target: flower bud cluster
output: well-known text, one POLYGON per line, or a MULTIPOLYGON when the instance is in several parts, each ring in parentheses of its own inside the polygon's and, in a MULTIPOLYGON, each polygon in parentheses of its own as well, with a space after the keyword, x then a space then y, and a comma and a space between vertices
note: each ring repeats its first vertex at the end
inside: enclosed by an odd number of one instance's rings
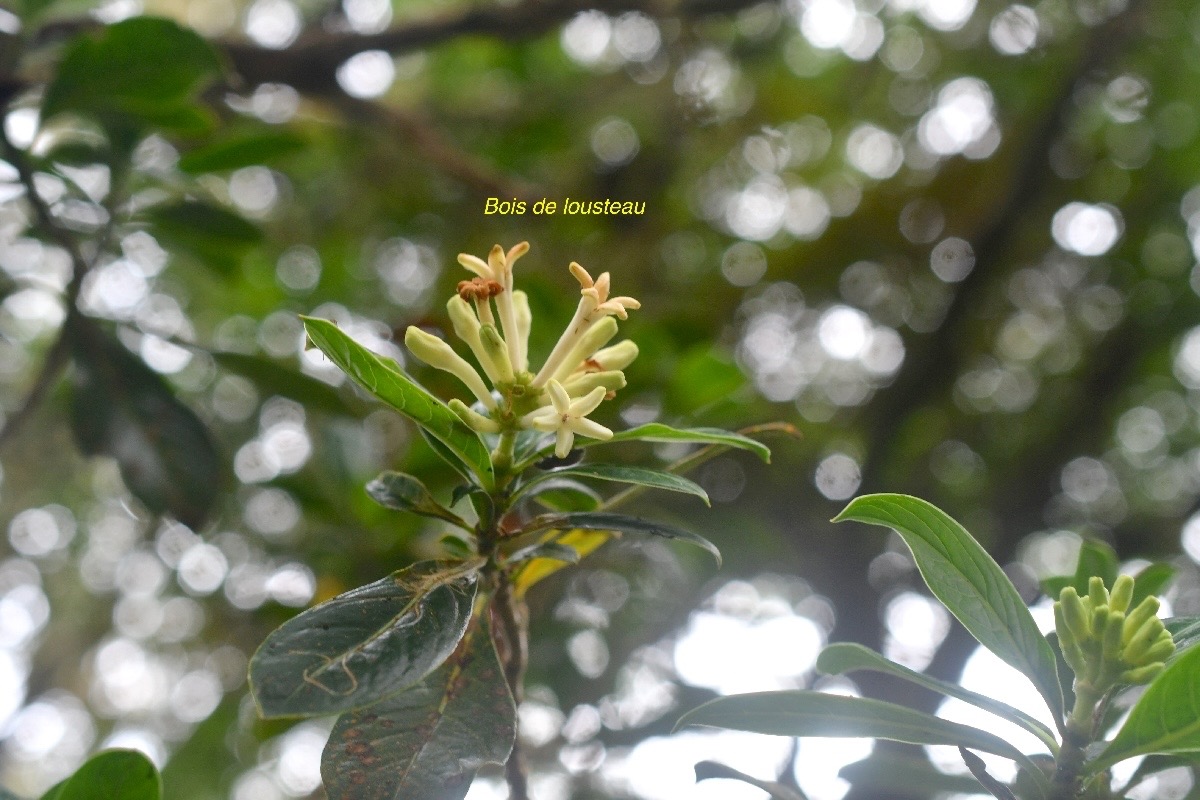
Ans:
POLYGON ((627 383, 622 370, 636 358, 639 348, 629 339, 610 346, 619 329, 615 318, 626 319, 629 311, 641 305, 632 297, 610 297, 610 274, 605 272, 595 279, 580 265, 572 262, 569 269, 581 285, 581 298, 573 318, 536 374, 529 365, 528 342, 533 319, 526 293, 513 288, 513 264, 530 249, 524 241, 506 251, 497 244, 485 260, 468 254, 459 254, 458 261, 476 277, 461 282, 446 307, 456 336, 469 348, 479 366, 479 372, 445 341, 416 327, 407 328, 405 343, 416 358, 457 377, 477 400, 475 409, 456 399, 448 404, 475 431, 492 434, 527 429, 556 434, 555 454, 562 458, 570 452, 576 434, 598 439, 609 439, 613 432, 586 417, 627 383))
POLYGON ((1099 577, 1090 578, 1088 595, 1081 598, 1073 587, 1064 587, 1054 607, 1056 629, 1064 658, 1075 674, 1077 686, 1082 682, 1091 692, 1102 693, 1119 684, 1147 684, 1163 670, 1165 660, 1176 650, 1172 638, 1157 615, 1159 603, 1155 597, 1147 597, 1133 609, 1129 610, 1135 582, 1129 575, 1117 577, 1110 592, 1099 577))

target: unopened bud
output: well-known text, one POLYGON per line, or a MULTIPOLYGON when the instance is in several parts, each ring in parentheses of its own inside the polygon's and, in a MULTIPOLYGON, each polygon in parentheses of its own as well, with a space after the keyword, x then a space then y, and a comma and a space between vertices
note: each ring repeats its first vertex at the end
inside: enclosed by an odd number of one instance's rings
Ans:
MULTIPOLYGON (((576 374, 561 384, 570 397, 580 397, 586 395, 598 386, 604 387, 608 392, 614 392, 627 386, 624 374, 618 370, 592 373, 576 374)), ((542 405, 549 404, 549 399, 547 395, 542 405)))
POLYGON ((1062 615, 1066 625, 1076 642, 1086 641, 1091 636, 1091 615, 1074 588, 1069 586, 1061 590, 1059 602, 1062 608, 1062 615))
POLYGON ((455 335, 470 348, 484 372, 494 386, 501 379, 499 370, 487 353, 480 338, 481 324, 470 304, 455 294, 447 304, 447 310, 455 335))
POLYGON ((1109 594, 1104 585, 1103 579, 1099 577, 1091 577, 1089 580, 1089 589, 1088 596, 1093 609, 1097 609, 1101 606, 1109 606, 1109 594))
POLYGON ((513 368, 507 346, 495 327, 488 325, 483 325, 480 331, 481 342, 486 354, 495 366, 500 380, 506 382, 511 382, 514 378, 513 368))
POLYGON ((1161 636, 1153 642, 1143 655, 1141 659, 1134 663, 1141 665, 1164 661, 1175 653, 1176 647, 1169 633, 1164 631, 1165 637, 1161 636))
POLYGON ((1124 620, 1124 613, 1117 611, 1111 611, 1107 617, 1102 636, 1102 657, 1105 662, 1116 663, 1120 657, 1122 642, 1122 632, 1124 620))
POLYGON ((567 352, 562 361, 551 377, 561 382, 565 377, 569 375, 586 359, 590 357, 615 336, 618 330, 618 324, 616 319, 610 316, 606 316, 593 324, 580 336, 567 352))
POLYGON ((583 368, 600 371, 622 370, 630 365, 638 357, 639 350, 635 342, 631 340, 624 340, 614 345, 601 349, 584 362, 583 368))
POLYGON ((513 365, 515 370, 522 372, 528 370, 528 342, 532 324, 532 315, 527 294, 521 290, 512 291, 512 300, 517 330, 516 348, 518 355, 518 363, 513 365))
POLYGON ((410 326, 405 333, 405 343, 414 356, 431 366, 448 372, 458 377, 477 398, 488 408, 495 408, 495 401, 477 372, 444 341, 414 326, 410 326))
POLYGON ((1159 607, 1159 600, 1155 597, 1151 596, 1146 598, 1131 612, 1127 615, 1123 630, 1123 641, 1127 646, 1134 636, 1143 626, 1149 620, 1156 617, 1159 607))
POLYGON ((493 420, 477 413, 456 397, 448 401, 448 405, 460 419, 475 431, 483 433, 500 433, 500 426, 493 420))
POLYGON ((1131 576, 1122 574, 1118 577, 1114 583, 1109 596, 1109 605, 1112 610, 1117 611, 1124 612, 1128 611, 1132 597, 1134 588, 1134 581, 1131 576))
POLYGON ((1160 662, 1127 670, 1121 674, 1120 681, 1124 683, 1137 685, 1149 683, 1163 671, 1165 665, 1160 662))

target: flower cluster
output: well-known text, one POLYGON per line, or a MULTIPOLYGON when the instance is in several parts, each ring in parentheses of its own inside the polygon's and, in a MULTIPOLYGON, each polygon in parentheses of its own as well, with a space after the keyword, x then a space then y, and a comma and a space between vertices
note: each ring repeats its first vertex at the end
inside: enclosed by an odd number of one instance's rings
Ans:
POLYGON ((1165 660, 1176 650, 1172 638, 1157 615, 1159 604, 1155 597, 1147 597, 1130 611, 1135 582, 1126 574, 1116 579, 1110 592, 1099 577, 1090 578, 1088 595, 1081 598, 1073 587, 1065 587, 1054 607, 1056 629, 1064 658, 1075 673, 1077 683, 1082 681, 1093 691, 1101 693, 1118 684, 1146 684, 1163 670, 1165 660))
POLYGON ((626 320, 628 310, 640 308, 640 302, 628 296, 610 297, 610 275, 606 272, 595 279, 576 262, 569 269, 581 285, 581 297, 573 318, 536 374, 529 366, 528 341, 533 319, 526 293, 513 289, 513 266, 530 248, 523 242, 506 251, 497 244, 485 260, 463 253, 457 260, 476 277, 460 282, 447 308, 455 335, 469 347, 483 375, 443 340, 412 325, 406 330, 405 343, 417 358, 458 378, 478 401, 474 409, 456 398, 448 403, 473 430, 492 434, 527 429, 556 434, 555 454, 562 458, 570 452, 576 434, 596 439, 610 439, 612 431, 586 417, 627 383, 622 370, 636 358, 639 348, 629 339, 608 347, 618 330, 617 318, 626 320))

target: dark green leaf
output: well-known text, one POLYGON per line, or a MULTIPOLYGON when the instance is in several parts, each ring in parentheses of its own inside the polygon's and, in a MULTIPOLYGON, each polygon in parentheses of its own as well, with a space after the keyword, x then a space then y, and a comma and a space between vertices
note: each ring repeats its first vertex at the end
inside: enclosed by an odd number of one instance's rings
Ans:
POLYGON ((754 693, 718 698, 687 713, 677 722, 676 729, 688 725, 705 725, 774 735, 791 736, 880 738, 915 744, 965 745, 972 749, 1003 756, 1032 767, 1032 762, 1016 748, 994 734, 897 705, 877 700, 807 691, 779 691, 754 693))
POLYGON ((476 593, 479 562, 421 562, 375 582, 335 597, 298 615, 270 634, 250 661, 251 691, 264 717, 317 715, 341 712, 370 705, 424 678, 451 654, 466 630, 476 593))
POLYGON ((303 137, 289 131, 259 131, 207 144, 182 155, 178 163, 179 169, 193 174, 231 170, 254 165, 269 164, 282 157, 304 148, 306 141, 303 137))
POLYGON ((177 399, 163 378, 93 323, 80 319, 72 324, 71 332, 75 373, 71 424, 81 450, 88 455, 108 455, 116 460, 129 490, 154 514, 168 513, 191 528, 200 528, 207 519, 217 497, 222 478, 221 459, 204 423, 186 406, 177 399))
POLYGON ((1087 596, 1090 577, 1101 577, 1107 587, 1111 587, 1118 573, 1119 563, 1115 552, 1107 543, 1086 537, 1081 543, 1074 572, 1071 576, 1056 576, 1042 581, 1043 591, 1053 599, 1057 599, 1065 586, 1072 586, 1080 596, 1087 596))
POLYGON ((767 792, 775 800, 807 800, 804 796, 797 791, 776 781, 765 781, 757 779, 740 771, 721 763, 713 761, 702 761, 695 765, 696 782, 714 779, 728 779, 741 781, 767 792))
POLYGON ((883 795, 894 790, 898 786, 903 786, 915 796, 932 796, 941 793, 979 794, 983 789, 974 778, 964 775, 950 775, 940 771, 926 760, 895 755, 876 750, 871 756, 843 767, 837 775, 852 784, 855 788, 870 795, 883 795))
POLYGON ((516 733, 516 709, 495 650, 485 629, 476 628, 444 666, 414 686, 375 705, 338 718, 322 757, 322 774, 330 800, 460 800, 465 796, 476 773, 483 764, 505 762, 511 753, 516 733))
POLYGON ((988 773, 984 761, 969 750, 961 746, 957 749, 971 773, 989 793, 1000 800, 1018 800, 1007 785, 1002 783, 988 773))
POLYGON ((574 512, 570 513, 541 515, 530 522, 525 529, 529 532, 551 529, 566 531, 573 529, 594 530, 653 535, 665 538, 681 540, 703 548, 712 554, 719 565, 721 560, 719 551, 714 544, 702 537, 689 531, 653 521, 607 512, 574 512))
POLYGON ((395 363, 380 357, 357 343, 328 320, 304 318, 304 324, 310 340, 338 366, 365 389, 415 422, 437 439, 488 488, 495 482, 488 450, 478 435, 463 423, 452 410, 405 375, 395 363))
POLYGON ((750 451, 757 455, 765 462, 770 463, 770 450, 760 442, 739 434, 715 428, 696 428, 678 429, 659 423, 651 423, 615 433, 613 437, 605 442, 583 441, 576 446, 591 446, 610 442, 635 441, 697 443, 704 444, 719 444, 750 451))
POLYGON ((219 72, 219 59, 213 48, 199 35, 167 19, 150 17, 135 17, 110 25, 98 26, 77 37, 68 47, 46 92, 42 108, 43 119, 48 119, 63 111, 78 112, 105 120, 118 116, 178 127, 190 101, 205 84, 216 78, 219 72))
POLYGON ((305 374, 274 359, 262 356, 233 352, 207 351, 219 366, 251 381, 266 395, 277 395, 301 402, 308 408, 320 410, 331 414, 350 415, 352 410, 338 390, 322 381, 305 374))
POLYGON ((1177 617, 1164 620, 1164 625, 1171 634, 1177 648, 1175 657, 1181 655, 1183 651, 1191 648, 1200 642, 1200 616, 1192 616, 1188 617, 1177 617))
POLYGON ((1134 589, 1129 608, 1136 608, 1146 597, 1158 595, 1175 575, 1176 569, 1169 564, 1162 562, 1156 562, 1145 567, 1134 576, 1134 589))
POLYGON ((161 781, 157 768, 143 753, 131 750, 109 750, 98 754, 87 761, 71 776, 54 787, 43 796, 43 800, 158 800, 161 796, 161 781))
POLYGON ((895 663, 864 646, 854 643, 836 643, 828 646, 819 655, 816 666, 819 671, 826 674, 837 675, 856 670, 865 670, 889 674, 946 696, 956 698, 1015 723, 1036 736, 1051 747, 1057 746, 1057 741, 1052 731, 1033 717, 1001 701, 967 690, 959 685, 940 680, 895 663))
POLYGON ((1163 672, 1150 683, 1113 739, 1097 758, 1086 766, 1093 773, 1126 759, 1145 754, 1200 754, 1200 648, 1193 647, 1171 661, 1163 672))
POLYGON ((918 568, 932 592, 980 643, 1031 679, 1058 719, 1063 717, 1063 700, 1053 650, 1038 628, 1016 589, 993 559, 961 525, 932 504, 914 497, 892 494, 857 497, 835 518, 835 522, 850 520, 889 527, 897 531, 911 549, 918 568))
POLYGON ((526 497, 532 497, 542 506, 551 510, 560 512, 591 511, 598 509, 602 499, 598 493, 582 483, 565 478, 555 477, 539 482, 537 486, 528 492, 521 492, 526 497))
POLYGON ((388 471, 381 474, 367 484, 366 491, 375 501, 386 507, 441 519, 469 531, 473 527, 456 514, 438 503, 421 481, 410 475, 398 472, 388 471))
POLYGON ((545 558, 571 564, 578 563, 580 556, 578 552, 570 546, 554 542, 537 543, 518 549, 504 559, 505 564, 515 564, 535 558, 545 558))
POLYGON ((170 249, 186 252, 200 262, 224 274, 232 274, 238 269, 247 250, 262 241, 262 234, 258 227, 231 211, 207 203, 186 200, 152 208, 146 215, 155 236, 170 249))
POLYGON ((679 359, 673 367, 667 387, 670 407, 680 412, 689 413, 726 398, 746 384, 746 376, 731 357, 705 344, 693 348, 679 359))
POLYGON ((576 466, 539 475, 526 484, 518 494, 524 494, 528 487, 536 486, 540 483, 558 478, 588 478, 606 481, 625 483, 689 494, 700 497, 706 504, 710 504, 707 494, 702 487, 687 478, 668 472, 640 467, 606 464, 581 464, 576 466))

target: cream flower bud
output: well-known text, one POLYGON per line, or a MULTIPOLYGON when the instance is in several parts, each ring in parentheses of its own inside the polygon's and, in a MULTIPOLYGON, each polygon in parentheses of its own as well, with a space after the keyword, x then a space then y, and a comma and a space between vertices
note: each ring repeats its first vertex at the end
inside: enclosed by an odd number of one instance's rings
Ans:
POLYGON ((635 360, 639 353, 639 347, 631 340, 624 340, 616 344, 599 350, 581 364, 579 369, 600 371, 623 370, 635 360))
POLYGON ((470 305, 458 295, 454 295, 447 304, 447 310, 456 336, 470 348, 484 372, 493 385, 503 379, 499 367, 491 358, 481 339, 481 325, 470 305))
POLYGON ((459 399, 453 398, 448 401, 448 405, 455 414, 469 427, 478 432, 485 433, 500 433, 500 427, 497 422, 474 411, 459 399))
POLYGON ((528 344, 532 323, 532 315, 527 295, 524 291, 514 290, 512 294, 512 298, 516 327, 516 342, 517 360, 513 365, 516 372, 524 372, 528 370, 528 344))
POLYGON ((496 329, 491 325, 482 327, 480 333, 481 342, 488 356, 496 367, 500 380, 510 382, 515 378, 509 352, 506 344, 496 329))
POLYGON ((430 366, 446 371, 458 378, 489 409, 496 407, 495 401, 478 373, 444 341, 414 326, 410 326, 405 333, 405 344, 416 357, 430 366))
MULTIPOLYGON (((627 384, 624 372, 614 370, 601 372, 579 373, 566 380, 561 384, 570 397, 585 396, 598 387, 603 387, 607 392, 614 392, 624 388, 627 384)), ((550 402, 548 397, 543 397, 542 406, 550 402)))
POLYGON ((550 377, 561 382, 616 335, 618 330, 618 323, 611 317, 605 317, 591 326, 575 341, 562 358, 559 365, 550 377))

